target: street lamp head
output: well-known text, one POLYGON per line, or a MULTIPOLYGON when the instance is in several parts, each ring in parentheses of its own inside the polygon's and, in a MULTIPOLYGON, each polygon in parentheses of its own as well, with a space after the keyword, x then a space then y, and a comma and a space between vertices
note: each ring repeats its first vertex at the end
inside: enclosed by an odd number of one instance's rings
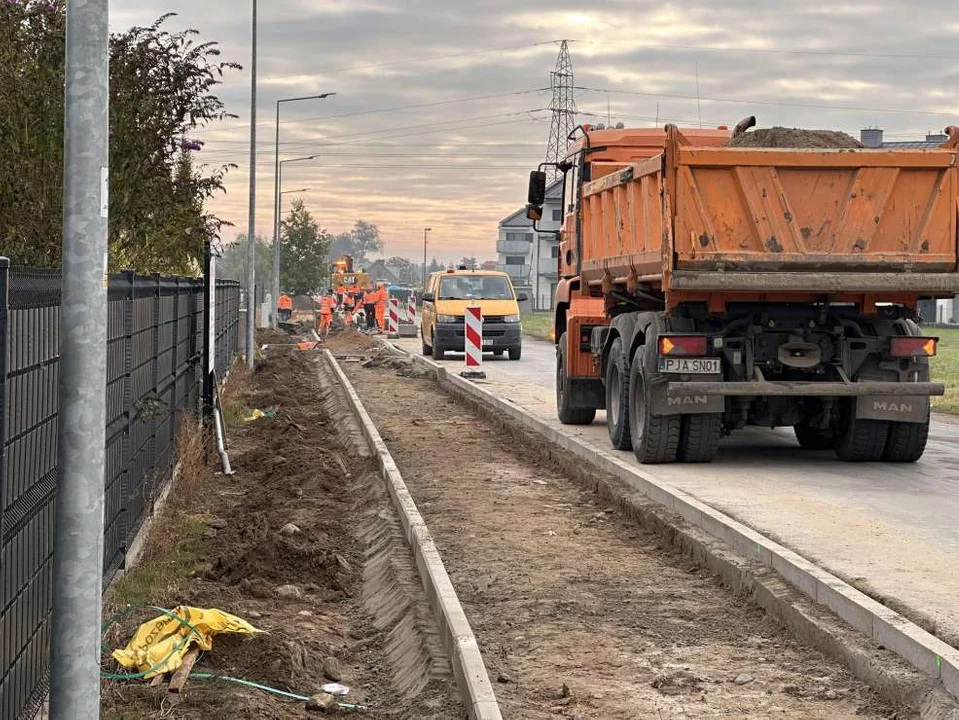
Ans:
POLYGON ((432 228, 428 227, 425 227, 424 230, 426 232, 432 231, 432 228))

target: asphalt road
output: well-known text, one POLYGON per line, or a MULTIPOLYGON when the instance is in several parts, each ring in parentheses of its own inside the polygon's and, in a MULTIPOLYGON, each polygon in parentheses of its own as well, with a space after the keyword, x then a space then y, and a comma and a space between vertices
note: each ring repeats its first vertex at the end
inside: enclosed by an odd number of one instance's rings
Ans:
MULTIPOLYGON (((831 452, 805 452, 798 447, 791 429, 748 428, 722 440, 718 459, 710 465, 680 465, 641 466, 646 473, 685 491, 810 559, 868 594, 907 615, 953 646, 959 645, 959 442, 959 422, 945 416, 934 421, 926 454, 919 463, 909 465, 841 463, 831 452)), ((553 344, 527 339, 520 362, 484 355, 487 387, 557 426, 553 384, 555 359, 553 344)), ((563 428, 612 453, 602 411, 591 426, 563 428)), ((413 354, 421 351, 419 337, 393 341, 413 354)), ((452 354, 443 364, 453 369, 465 366, 463 354, 452 354)), ((637 463, 631 452, 621 452, 622 459, 637 463)))

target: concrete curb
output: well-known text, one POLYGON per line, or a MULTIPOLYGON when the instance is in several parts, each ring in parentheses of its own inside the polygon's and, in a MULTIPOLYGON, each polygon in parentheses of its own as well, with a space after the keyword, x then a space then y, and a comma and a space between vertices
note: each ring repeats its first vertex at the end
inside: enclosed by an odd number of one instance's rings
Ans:
POLYGON ((327 361, 341 383, 371 449, 375 454, 414 557, 435 618, 441 630, 459 688, 471 720, 502 720, 502 716, 477 642, 429 530, 414 501, 387 447, 351 384, 331 353, 324 349, 327 361))
POLYGON ((614 476, 653 501, 719 540, 747 560, 754 560, 775 571, 787 582, 812 600, 826 607, 877 644, 894 652, 914 667, 933 679, 939 680, 952 696, 959 698, 959 651, 921 628, 900 614, 881 604, 805 558, 680 490, 658 480, 648 473, 631 466, 610 452, 594 448, 572 435, 552 427, 512 401, 498 397, 479 386, 447 371, 444 367, 424 357, 409 354, 413 361, 429 368, 441 386, 447 385, 478 403, 504 414, 517 423, 592 465, 614 476))

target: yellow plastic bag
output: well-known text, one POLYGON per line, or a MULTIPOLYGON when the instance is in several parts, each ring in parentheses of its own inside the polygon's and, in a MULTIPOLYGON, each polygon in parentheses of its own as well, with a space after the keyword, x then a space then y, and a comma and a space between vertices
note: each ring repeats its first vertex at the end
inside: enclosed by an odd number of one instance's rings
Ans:
POLYGON ((202 609, 185 606, 178 606, 172 610, 170 615, 164 614, 141 625, 125 649, 118 649, 111 654, 123 667, 136 670, 148 678, 161 674, 171 673, 181 666, 184 655, 195 642, 204 651, 212 650, 212 635, 224 632, 251 634, 262 632, 240 618, 216 609, 202 609))

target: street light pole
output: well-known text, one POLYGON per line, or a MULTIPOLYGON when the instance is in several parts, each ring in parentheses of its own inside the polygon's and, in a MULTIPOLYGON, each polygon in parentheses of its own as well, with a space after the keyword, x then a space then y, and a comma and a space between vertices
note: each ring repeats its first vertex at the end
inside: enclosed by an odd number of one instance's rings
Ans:
POLYGON ((280 163, 279 154, 280 132, 280 104, 315 99, 324 99, 337 93, 325 93, 317 95, 279 99, 276 103, 275 154, 275 168, 274 177, 275 181, 274 196, 274 225, 273 248, 274 261, 273 266, 273 307, 270 311, 272 327, 277 328, 277 319, 275 309, 280 291, 280 282, 279 278, 280 262, 279 228, 280 224, 280 163))
POLYGON ((50 715, 56 720, 100 717, 100 664, 106 403, 108 176, 109 57, 108 46, 108 0, 88 0, 67 4, 65 63, 62 277, 59 431, 59 480, 57 484, 53 563, 53 608, 50 647, 51 669, 50 715))
POLYGON ((429 227, 424 227, 424 237, 423 270, 423 292, 426 293, 427 273, 427 234, 433 229, 429 227))
POLYGON ((256 97, 257 83, 257 0, 252 0, 252 47, 251 70, 251 103, 250 136, 249 187, 247 278, 246 358, 247 367, 252 370, 254 366, 255 328, 255 272, 256 250, 255 225, 256 205, 256 97))

